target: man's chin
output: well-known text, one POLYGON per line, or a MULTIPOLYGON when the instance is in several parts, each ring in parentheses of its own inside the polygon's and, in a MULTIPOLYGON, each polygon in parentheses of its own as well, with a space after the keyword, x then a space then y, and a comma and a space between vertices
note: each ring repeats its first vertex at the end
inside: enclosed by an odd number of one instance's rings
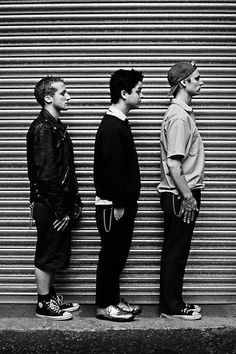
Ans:
POLYGON ((195 94, 194 92, 193 96, 199 95, 201 91, 201 89, 199 89, 195 94))

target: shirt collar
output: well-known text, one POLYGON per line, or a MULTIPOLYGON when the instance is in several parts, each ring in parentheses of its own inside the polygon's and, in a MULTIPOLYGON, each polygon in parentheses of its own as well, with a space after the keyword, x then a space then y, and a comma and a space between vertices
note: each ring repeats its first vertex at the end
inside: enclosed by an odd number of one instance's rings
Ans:
POLYGON ((112 106, 110 106, 108 110, 107 114, 110 114, 115 116, 123 121, 125 121, 127 118, 127 116, 122 112, 118 109, 112 106))
POLYGON ((192 112, 193 111, 192 107, 188 106, 187 104, 183 102, 178 99, 174 98, 176 99, 172 99, 172 103, 174 104, 178 104, 180 106, 185 110, 188 112, 192 112))

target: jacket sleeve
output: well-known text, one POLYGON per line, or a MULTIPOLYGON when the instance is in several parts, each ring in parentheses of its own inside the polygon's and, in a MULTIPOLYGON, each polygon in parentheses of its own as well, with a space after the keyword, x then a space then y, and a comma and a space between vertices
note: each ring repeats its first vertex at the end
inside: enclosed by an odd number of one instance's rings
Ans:
POLYGON ((99 171, 98 176, 97 183, 94 184, 97 190, 98 196, 104 197, 110 200, 112 200, 114 207, 121 207, 125 205, 125 151, 124 140, 122 134, 122 132, 117 129, 113 129, 110 125, 101 131, 98 137, 99 154, 97 164, 96 162, 95 167, 99 171))
POLYGON ((35 158, 35 162, 37 165, 38 175, 37 177, 43 190, 42 192, 48 200, 50 205, 59 219, 63 218, 68 212, 63 201, 63 191, 59 180, 58 173, 58 169, 56 161, 56 149, 54 141, 53 132, 49 126, 42 124, 37 127, 35 133, 34 142, 35 158))
POLYGON ((74 178, 72 183, 73 185, 71 195, 72 193, 71 198, 73 199, 74 203, 74 208, 81 207, 83 207, 83 203, 80 196, 78 184, 75 170, 74 161, 74 155, 73 158, 73 168, 71 172, 73 174, 74 178))

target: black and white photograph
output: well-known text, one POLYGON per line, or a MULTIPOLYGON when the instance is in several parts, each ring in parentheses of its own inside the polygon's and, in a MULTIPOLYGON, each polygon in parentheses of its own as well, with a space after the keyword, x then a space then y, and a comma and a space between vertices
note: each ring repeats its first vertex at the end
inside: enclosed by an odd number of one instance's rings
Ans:
POLYGON ((150 0, 0 0, 0 354, 236 354, 236 2, 232 0, 150 0))

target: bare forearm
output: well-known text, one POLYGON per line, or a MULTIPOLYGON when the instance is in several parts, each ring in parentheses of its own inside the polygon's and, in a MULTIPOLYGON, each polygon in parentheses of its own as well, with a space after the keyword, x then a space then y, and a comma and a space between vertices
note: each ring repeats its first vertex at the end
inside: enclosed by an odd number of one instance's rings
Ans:
POLYGON ((185 176, 182 169, 182 165, 180 161, 178 160, 176 160, 168 159, 168 165, 171 176, 176 186, 176 187, 180 193, 184 198, 188 198, 192 196, 192 193, 189 187, 185 178, 185 176))

